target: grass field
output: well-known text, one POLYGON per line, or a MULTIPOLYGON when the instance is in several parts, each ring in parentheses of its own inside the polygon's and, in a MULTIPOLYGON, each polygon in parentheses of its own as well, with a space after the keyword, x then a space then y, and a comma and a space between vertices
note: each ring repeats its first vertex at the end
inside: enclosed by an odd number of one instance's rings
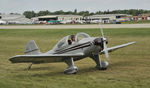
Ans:
MULTIPOLYGON (((108 47, 134 41, 138 42, 135 44, 118 50, 114 52, 110 53, 110 59, 109 61, 110 65, 106 71, 100 71, 95 69, 95 63, 89 58, 88 58, 75 62, 75 65, 78 67, 79 71, 76 75, 67 75, 63 74, 64 69, 68 66, 64 63, 59 63, 45 64, 33 65, 32 69, 29 72, 27 69, 28 64, 13 64, 8 61, 9 57, 19 54, 23 54, 26 43, 30 40, 35 40, 41 51, 41 52, 45 52, 49 50, 63 37, 69 34, 75 34, 79 32, 85 32, 92 36, 100 36, 100 29, 67 29, 59 30, 61 29, 53 30, 33 30, 35 29, 29 30, 24 29, 18 30, 20 29, 8 30, 0 30, 0 88, 149 88, 150 86, 150 28, 136 29, 129 29, 123 28, 125 29, 104 29, 105 36, 107 36, 109 40, 108 47)), ((104 58, 104 56, 101 57, 104 58)))

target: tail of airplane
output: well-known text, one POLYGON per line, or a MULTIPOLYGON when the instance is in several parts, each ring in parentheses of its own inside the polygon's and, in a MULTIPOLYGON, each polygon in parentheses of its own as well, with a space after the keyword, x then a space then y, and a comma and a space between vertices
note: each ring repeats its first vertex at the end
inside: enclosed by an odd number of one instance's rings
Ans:
POLYGON ((34 40, 30 40, 27 44, 24 52, 25 55, 31 55, 40 54, 41 53, 34 40))

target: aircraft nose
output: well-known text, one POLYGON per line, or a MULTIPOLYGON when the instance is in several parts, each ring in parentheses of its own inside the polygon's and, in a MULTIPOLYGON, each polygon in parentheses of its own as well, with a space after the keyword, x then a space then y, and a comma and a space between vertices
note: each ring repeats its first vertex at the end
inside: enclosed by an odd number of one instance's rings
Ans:
POLYGON ((94 41, 94 45, 96 45, 102 47, 103 50, 104 47, 103 43, 105 40, 107 45, 108 44, 108 40, 105 38, 96 38, 94 41))
POLYGON ((94 41, 94 45, 102 45, 103 43, 103 42, 102 38, 96 38, 94 41))

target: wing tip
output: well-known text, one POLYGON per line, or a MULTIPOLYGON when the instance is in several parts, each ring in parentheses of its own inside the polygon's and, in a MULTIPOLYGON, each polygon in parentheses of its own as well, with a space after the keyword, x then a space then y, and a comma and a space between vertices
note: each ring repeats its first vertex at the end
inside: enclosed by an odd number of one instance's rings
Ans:
POLYGON ((137 42, 135 41, 132 42, 133 44, 137 42))
POLYGON ((11 57, 8 59, 11 63, 14 63, 14 60, 15 56, 11 57))
POLYGON ((11 63, 16 63, 15 57, 16 58, 20 56, 18 55, 14 56, 13 56, 8 59, 11 63))
POLYGON ((137 42, 135 41, 131 42, 126 44, 132 45, 130 44, 135 44, 137 42))

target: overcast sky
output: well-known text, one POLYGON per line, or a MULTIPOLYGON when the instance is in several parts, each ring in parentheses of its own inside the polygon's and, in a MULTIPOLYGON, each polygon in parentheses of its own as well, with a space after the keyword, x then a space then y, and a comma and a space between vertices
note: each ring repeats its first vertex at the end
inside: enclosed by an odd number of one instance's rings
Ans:
POLYGON ((77 9, 77 11, 83 11, 87 10, 91 12, 99 11, 100 10, 104 11, 105 10, 110 10, 127 9, 143 9, 150 10, 150 0, 0 0, 0 13, 12 13, 10 12, 17 13, 23 13, 23 12, 28 10, 30 11, 32 10, 37 12, 41 10, 48 10, 53 12, 54 11, 60 10, 69 11, 74 11, 74 9, 77 9))

